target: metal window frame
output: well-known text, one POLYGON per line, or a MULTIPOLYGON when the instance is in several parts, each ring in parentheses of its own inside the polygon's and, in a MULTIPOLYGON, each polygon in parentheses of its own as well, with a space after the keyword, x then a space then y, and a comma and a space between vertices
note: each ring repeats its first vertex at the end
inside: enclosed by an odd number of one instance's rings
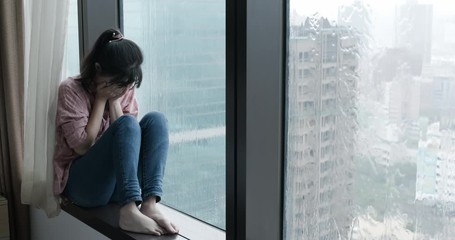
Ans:
POLYGON ((109 28, 119 29, 122 30, 122 16, 121 12, 122 6, 121 0, 99 0, 95 1, 87 0, 78 0, 78 12, 79 34, 80 59, 82 59, 90 52, 91 48, 100 34, 105 30, 109 28))

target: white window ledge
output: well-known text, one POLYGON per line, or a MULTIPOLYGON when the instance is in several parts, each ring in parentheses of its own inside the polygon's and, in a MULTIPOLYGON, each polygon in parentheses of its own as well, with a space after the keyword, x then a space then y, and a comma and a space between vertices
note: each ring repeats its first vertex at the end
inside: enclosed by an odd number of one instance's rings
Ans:
POLYGON ((186 214, 182 213, 164 205, 159 204, 161 210, 166 215, 174 222, 179 226, 180 230, 179 235, 189 239, 200 240, 226 240, 225 231, 221 230, 198 219, 192 217, 186 214))

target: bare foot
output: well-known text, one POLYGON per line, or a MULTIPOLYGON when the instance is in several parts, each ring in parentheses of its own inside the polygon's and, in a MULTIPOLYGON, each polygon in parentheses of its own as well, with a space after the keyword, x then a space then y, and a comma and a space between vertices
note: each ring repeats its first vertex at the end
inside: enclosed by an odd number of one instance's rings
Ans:
POLYGON ((151 234, 159 236, 164 234, 165 230, 159 226, 157 222, 141 213, 134 202, 132 202, 127 204, 120 209, 120 213, 119 224, 120 228, 127 231, 147 234, 151 234))
POLYGON ((142 204, 140 210, 145 216, 147 216, 157 222, 166 232, 167 233, 171 234, 175 234, 179 232, 179 228, 166 217, 164 216, 158 208, 155 203, 155 201, 152 197, 151 201, 147 201, 142 204))

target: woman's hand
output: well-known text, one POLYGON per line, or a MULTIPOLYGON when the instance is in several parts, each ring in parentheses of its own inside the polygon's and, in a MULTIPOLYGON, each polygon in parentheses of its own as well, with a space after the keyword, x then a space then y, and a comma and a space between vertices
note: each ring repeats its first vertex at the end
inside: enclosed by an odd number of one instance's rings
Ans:
POLYGON ((119 87, 118 85, 114 84, 110 84, 107 82, 101 82, 101 83, 97 85, 97 88, 96 97, 105 100, 114 101, 118 99, 124 95, 127 92, 128 88, 126 87, 119 87))
POLYGON ((112 98, 108 99, 109 106, 110 120, 112 124, 116 119, 117 119, 124 114, 119 99, 128 91, 135 85, 133 84, 128 85, 128 86, 115 89, 114 91, 117 91, 112 98))

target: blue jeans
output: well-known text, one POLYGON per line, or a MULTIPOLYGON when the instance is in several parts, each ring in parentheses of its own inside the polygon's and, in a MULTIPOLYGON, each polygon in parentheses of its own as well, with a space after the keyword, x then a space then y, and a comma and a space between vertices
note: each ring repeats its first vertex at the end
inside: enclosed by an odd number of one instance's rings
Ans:
POLYGON ((118 203, 122 206, 133 201, 137 204, 153 195, 159 202, 162 195, 162 183, 167 156, 169 142, 168 135, 167 120, 161 113, 152 112, 145 115, 139 123, 134 116, 124 115, 113 122, 110 126, 91 148, 82 156, 74 160, 71 166, 67 183, 63 195, 70 199, 75 204, 84 207, 93 207, 102 206, 112 202, 118 203))

